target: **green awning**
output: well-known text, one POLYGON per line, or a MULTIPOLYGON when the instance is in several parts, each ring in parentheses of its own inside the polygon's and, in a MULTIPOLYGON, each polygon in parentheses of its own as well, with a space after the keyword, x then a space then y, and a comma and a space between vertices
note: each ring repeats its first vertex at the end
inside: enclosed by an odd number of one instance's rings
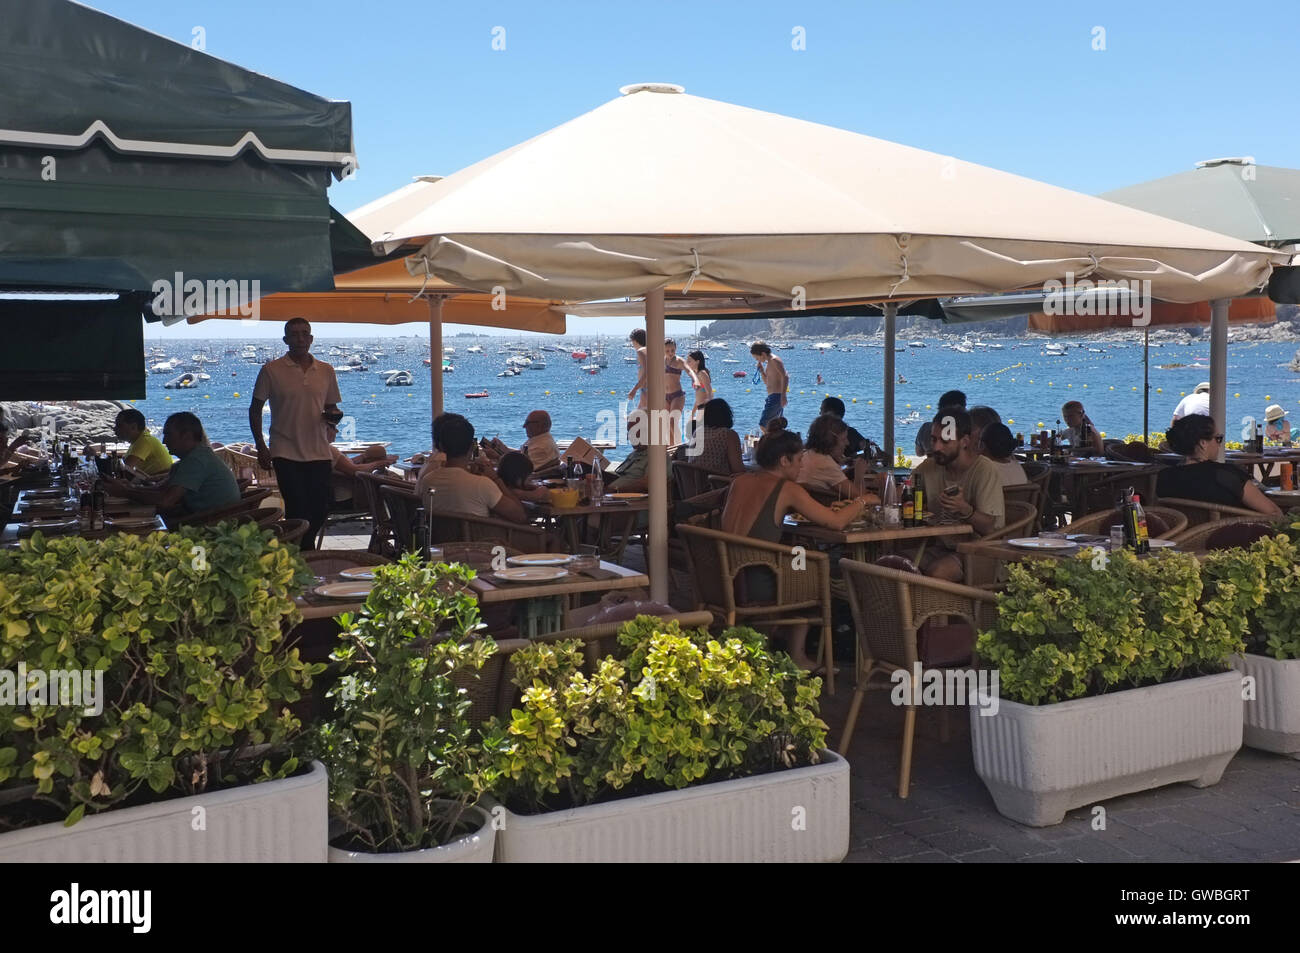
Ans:
POLYGON ((259 280, 262 292, 332 290, 331 212, 325 193, 332 178, 354 167, 350 104, 323 99, 67 0, 0 0, 0 90, 0 287, 150 291, 156 280, 173 280, 176 273, 201 281, 259 280))
POLYGON ((110 300, 56 300, 0 299, 0 324, 3 328, 4 345, 0 350, 0 400, 57 400, 136 399, 145 397, 142 312, 147 298, 141 294, 110 300))

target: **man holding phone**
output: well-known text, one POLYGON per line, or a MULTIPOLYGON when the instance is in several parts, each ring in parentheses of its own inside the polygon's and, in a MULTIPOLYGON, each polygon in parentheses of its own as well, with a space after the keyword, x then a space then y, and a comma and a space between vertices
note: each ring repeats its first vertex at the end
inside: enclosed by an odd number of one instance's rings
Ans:
POLYGON ((332 494, 331 473, 334 461, 326 429, 327 421, 338 418, 341 398, 333 366, 313 358, 309 351, 313 340, 309 321, 300 317, 286 321, 283 338, 289 353, 262 366, 255 384, 248 415, 261 467, 274 468, 287 519, 306 518, 311 525, 301 544, 303 549, 311 549, 326 518, 332 494), (262 409, 269 399, 271 408, 270 447, 262 435, 262 409))
MULTIPOLYGON (((997 467, 990 459, 977 453, 974 446, 970 413, 962 409, 949 407, 940 410, 931 423, 931 453, 913 472, 914 481, 923 488, 927 499, 935 502, 940 518, 946 521, 969 523, 979 537, 1005 525, 1005 507, 1001 482, 997 467)), ((962 582, 964 567, 948 537, 932 540, 920 569, 928 575, 954 582, 962 582)))

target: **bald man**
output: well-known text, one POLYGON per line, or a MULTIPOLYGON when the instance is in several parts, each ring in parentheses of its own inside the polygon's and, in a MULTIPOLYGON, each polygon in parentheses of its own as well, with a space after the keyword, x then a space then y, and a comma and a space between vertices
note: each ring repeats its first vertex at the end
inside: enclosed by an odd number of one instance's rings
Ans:
MULTIPOLYGON (((548 469, 559 463, 558 447, 550 432, 552 424, 549 414, 543 410, 534 410, 527 415, 523 426, 528 438, 519 448, 519 452, 525 453, 533 464, 535 472, 548 469)), ((503 442, 494 439, 490 442, 482 442, 481 448, 490 461, 495 465, 506 453, 513 452, 503 442)))

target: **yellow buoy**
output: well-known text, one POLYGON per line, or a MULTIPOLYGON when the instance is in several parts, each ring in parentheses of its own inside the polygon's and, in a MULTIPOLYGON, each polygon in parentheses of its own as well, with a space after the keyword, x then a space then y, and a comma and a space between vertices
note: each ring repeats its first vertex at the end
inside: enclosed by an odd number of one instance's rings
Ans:
POLYGON ((544 395, 549 396, 550 394, 549 390, 545 390, 547 391, 544 391, 544 395))
POLYGON ((857 403, 857 398, 852 398, 852 403, 857 403))
POLYGON ((581 389, 580 389, 576 392, 579 394, 583 394, 585 392, 581 389))
POLYGON ((164 398, 166 400, 170 400, 171 398, 171 396, 169 395, 165 395, 164 398))
POLYGON ((609 393, 612 395, 616 395, 616 391, 611 389, 609 393))
POLYGON ((1161 388, 1157 388, 1157 393, 1162 393, 1162 389, 1161 388))
POLYGON ((1014 420, 1009 418, 1007 422, 1009 426, 1010 425, 1014 425, 1014 420))
POLYGON ((1044 424, 1041 420, 1037 425, 1040 429, 1044 427, 1044 424))
POLYGON ((235 392, 234 391, 233 396, 237 398, 240 397, 240 393, 239 392, 235 392))
POLYGON ((1265 395, 1265 400, 1271 400, 1271 395, 1265 395))
POLYGON ((1240 396, 1240 394, 1238 393, 1234 393, 1234 398, 1239 398, 1240 396))

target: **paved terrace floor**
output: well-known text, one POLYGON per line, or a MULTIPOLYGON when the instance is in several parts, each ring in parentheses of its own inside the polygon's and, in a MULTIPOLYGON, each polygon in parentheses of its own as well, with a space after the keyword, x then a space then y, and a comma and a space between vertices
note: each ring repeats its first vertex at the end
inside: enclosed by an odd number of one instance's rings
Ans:
MULTIPOLYGON (((1070 812, 1062 824, 1047 828, 1028 828, 1001 816, 974 770, 966 711, 951 713, 949 741, 940 742, 938 712, 922 708, 918 714, 910 797, 897 797, 897 772, 901 752, 902 710, 890 704, 888 691, 869 691, 848 754, 852 775, 851 862, 963 863, 1266 862, 1300 861, 1300 761, 1243 748, 1231 762, 1218 785, 1200 790, 1183 783, 1106 801, 1105 830, 1094 830, 1091 806, 1070 812)), ((822 716, 831 728, 829 742, 837 743, 854 691, 847 664, 843 666, 835 698, 824 699, 822 716)), ((359 526, 341 525, 325 540, 327 549, 365 548, 369 534, 359 526)), ((689 598, 685 577, 674 579, 674 605, 689 598)), ((624 561, 631 568, 643 569, 641 550, 630 546, 624 561)))

